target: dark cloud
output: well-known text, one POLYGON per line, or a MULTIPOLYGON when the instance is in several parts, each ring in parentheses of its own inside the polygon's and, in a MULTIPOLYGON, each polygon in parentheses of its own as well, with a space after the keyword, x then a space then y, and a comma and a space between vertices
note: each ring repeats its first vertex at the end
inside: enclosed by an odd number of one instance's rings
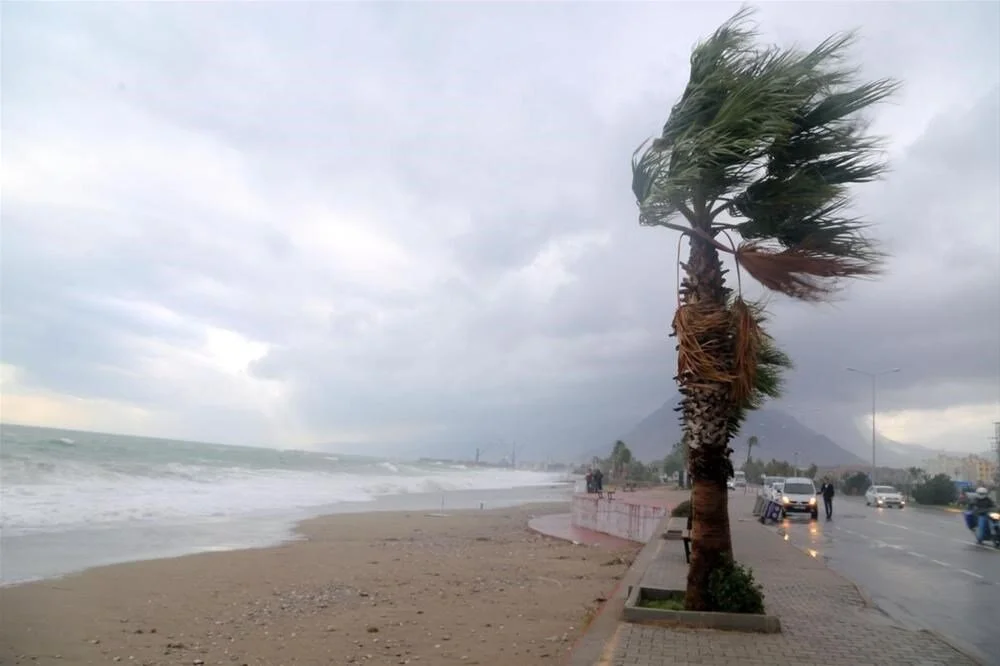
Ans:
MULTIPOLYGON (((147 409, 163 433, 234 441, 355 442, 405 447, 517 439, 543 450, 586 450, 624 431, 672 395, 674 354, 667 334, 676 299, 677 237, 669 231, 639 227, 629 185, 630 152, 660 127, 687 75, 688 46, 735 10, 736 5, 452 5, 116 5, 16 6, 4 16, 3 363, 17 368, 17 391, 110 400, 147 409)), ((853 285, 836 305, 814 307, 772 299, 773 332, 797 361, 783 404, 797 412, 849 420, 866 411, 866 384, 843 367, 901 367, 879 395, 888 410, 931 410, 1000 400, 1000 278, 997 6, 849 5, 864 32, 857 51, 869 76, 898 75, 908 84, 897 105, 882 110, 874 125, 890 134, 894 171, 886 181, 859 189, 858 211, 873 219, 893 258, 883 281, 853 285)), ((811 43, 842 22, 843 6, 767 5, 760 16, 769 38, 811 43)), ((114 409, 100 422, 114 430, 114 409)))

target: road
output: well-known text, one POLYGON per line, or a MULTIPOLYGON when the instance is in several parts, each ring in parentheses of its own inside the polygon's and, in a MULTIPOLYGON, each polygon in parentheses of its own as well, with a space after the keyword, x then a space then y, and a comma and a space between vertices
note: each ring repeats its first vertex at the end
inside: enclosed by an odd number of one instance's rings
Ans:
POLYGON ((865 589, 879 607, 899 622, 918 629, 931 629, 953 640, 957 645, 972 648, 989 663, 1000 663, 1000 630, 1000 551, 992 546, 978 546, 965 526, 961 514, 925 509, 882 509, 866 507, 862 499, 836 498, 833 521, 827 522, 822 515, 818 521, 795 517, 784 521, 776 527, 792 543, 825 560, 829 566, 865 589))

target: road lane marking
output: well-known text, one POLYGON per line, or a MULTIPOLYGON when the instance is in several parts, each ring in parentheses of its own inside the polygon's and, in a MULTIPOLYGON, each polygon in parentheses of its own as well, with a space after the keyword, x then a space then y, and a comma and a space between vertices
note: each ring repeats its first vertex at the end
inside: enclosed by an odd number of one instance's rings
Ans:
MULTIPOLYGON (((896 549, 901 549, 905 546, 890 544, 865 534, 854 531, 847 528, 837 526, 833 529, 867 540, 872 541, 880 547, 886 547, 896 549)), ((999 552, 996 548, 986 544, 977 544, 968 540, 948 537, 952 542, 967 545, 972 545, 979 548, 992 551, 999 552)), ((882 521, 875 521, 881 524, 919 533, 939 539, 940 535, 913 529, 896 525, 882 521)), ((925 557, 918 554, 917 557, 925 557)))
MULTIPOLYGON (((904 530, 914 532, 933 537, 937 539, 942 535, 918 529, 908 527, 880 520, 875 520, 876 523, 886 526, 895 527, 904 530)), ((958 543, 967 543, 967 541, 951 537, 947 537, 952 541, 958 543)))
MULTIPOLYGON (((933 563, 941 567, 958 572, 977 579, 984 580, 985 576, 969 570, 960 568, 947 562, 931 558, 924 554, 910 550, 906 550, 906 545, 893 544, 853 530, 838 525, 829 527, 833 530, 849 534, 871 543, 878 548, 889 548, 902 551, 909 555, 919 559, 933 563)), ((951 538, 951 540, 968 545, 968 541, 951 538)), ((882 521, 875 521, 885 525, 893 525, 882 521)), ((980 547, 996 550, 983 544, 980 547)), ((920 530, 909 530, 909 528, 902 528, 909 531, 920 532, 920 530)), ((926 532, 930 536, 941 537, 926 532)))
POLYGON ((985 577, 984 576, 966 569, 958 569, 959 572, 981 579, 985 577))

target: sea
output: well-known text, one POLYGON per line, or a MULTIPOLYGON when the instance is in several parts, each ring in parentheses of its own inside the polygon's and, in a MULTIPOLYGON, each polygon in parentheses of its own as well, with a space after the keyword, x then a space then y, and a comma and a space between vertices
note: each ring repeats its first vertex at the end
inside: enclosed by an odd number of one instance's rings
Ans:
POLYGON ((569 501, 572 480, 562 474, 436 462, 421 462, 316 452, 212 444, 0 424, 0 586, 56 577, 101 565, 213 551, 263 547, 299 538, 293 527, 302 520, 323 514, 375 511, 434 511, 496 508, 534 502, 569 501))

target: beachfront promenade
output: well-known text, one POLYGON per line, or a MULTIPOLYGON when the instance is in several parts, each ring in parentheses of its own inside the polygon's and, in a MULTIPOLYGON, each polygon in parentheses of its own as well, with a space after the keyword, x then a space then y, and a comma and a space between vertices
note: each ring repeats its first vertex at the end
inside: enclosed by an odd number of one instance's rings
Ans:
MULTIPOLYGON (((752 568, 758 581, 763 585, 767 612, 780 618, 783 632, 776 634, 757 634, 721 631, 668 628, 625 623, 619 619, 629 585, 683 589, 686 571, 681 543, 653 536, 642 550, 630 571, 571 653, 567 663, 577 666, 624 666, 691 665, 720 666, 730 664, 781 666, 814 664, 851 666, 892 664, 970 666, 980 663, 959 651, 935 633, 901 625, 875 607, 860 588, 827 567, 822 558, 796 547, 774 530, 761 526, 751 515, 753 496, 731 495, 732 532, 736 559, 752 568)), ((675 502, 678 495, 663 493, 658 501, 661 505, 667 497, 675 502)), ((642 497, 638 494, 628 499, 634 502, 642 497)))

